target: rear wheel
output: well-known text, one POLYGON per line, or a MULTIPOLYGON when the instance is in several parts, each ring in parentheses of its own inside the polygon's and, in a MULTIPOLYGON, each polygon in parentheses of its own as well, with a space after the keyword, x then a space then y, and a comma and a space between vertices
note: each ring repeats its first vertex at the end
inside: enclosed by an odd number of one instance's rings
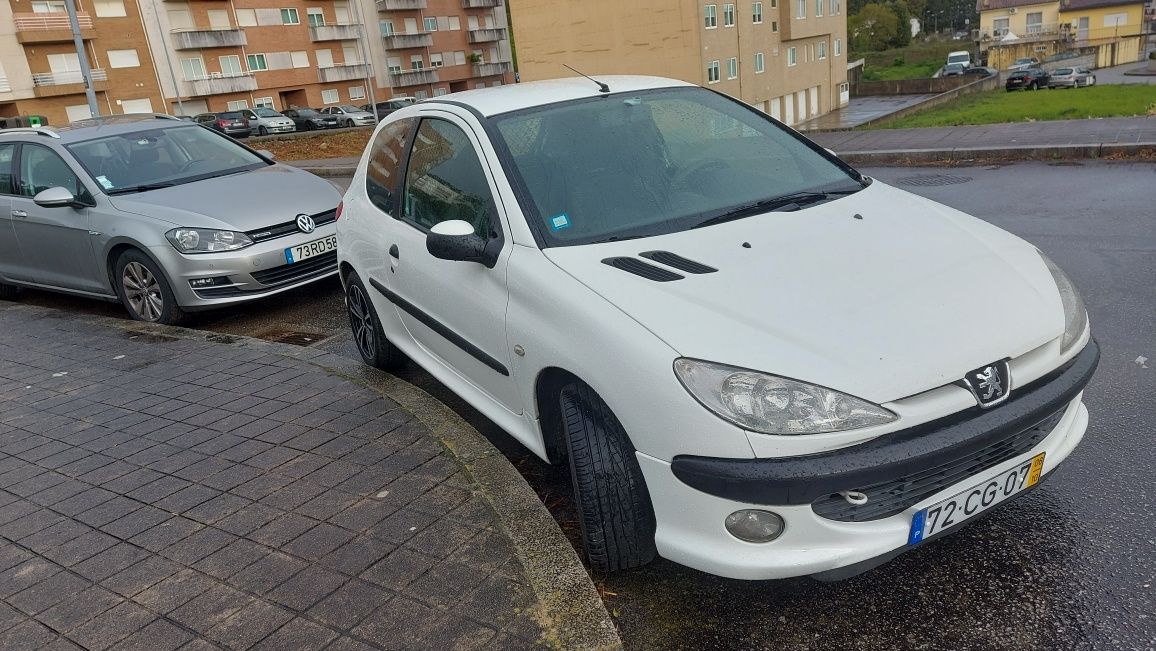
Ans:
POLYGON ((404 355, 386 339, 375 310, 369 298, 366 288, 355 273, 351 273, 347 283, 346 297, 347 309, 354 340, 362 359, 366 364, 382 370, 389 370, 401 367, 405 361, 404 355))
POLYGON ((164 324, 177 324, 184 318, 184 314, 176 302, 175 296, 166 278, 157 265, 148 256, 137 250, 131 249, 121 254, 115 266, 115 276, 117 293, 130 316, 136 320, 164 324))
POLYGON ((597 571, 606 572, 643 566, 655 558, 655 517, 647 488, 633 448, 622 426, 605 402, 587 384, 576 382, 563 388, 560 394, 561 415, 584 544, 590 564, 597 571))
POLYGON ((1034 81, 1029 84, 1029 85, 1028 89, 1032 91, 1038 90, 1038 84, 1034 81))

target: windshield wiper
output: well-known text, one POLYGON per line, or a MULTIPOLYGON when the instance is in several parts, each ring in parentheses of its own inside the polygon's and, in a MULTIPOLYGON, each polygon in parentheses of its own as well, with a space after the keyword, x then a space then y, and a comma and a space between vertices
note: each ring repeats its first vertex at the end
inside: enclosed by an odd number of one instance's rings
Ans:
POLYGON ((170 181, 142 184, 109 190, 106 193, 110 195, 115 195, 139 192, 170 187, 175 186, 177 183, 170 181))
POLYGON ((742 205, 716 216, 711 217, 696 224, 692 228, 698 228, 710 226, 735 220, 755 214, 774 211, 794 211, 806 206, 827 201, 859 191, 861 188, 817 192, 813 191, 805 191, 786 194, 742 205))

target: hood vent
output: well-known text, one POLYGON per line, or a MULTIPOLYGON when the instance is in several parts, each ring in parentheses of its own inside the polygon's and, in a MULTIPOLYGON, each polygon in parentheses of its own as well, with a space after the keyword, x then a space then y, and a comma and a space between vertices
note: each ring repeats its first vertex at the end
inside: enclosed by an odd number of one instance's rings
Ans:
POLYGON ((657 282, 668 282, 683 279, 684 276, 630 257, 610 257, 602 260, 602 263, 657 282))
POLYGON ((648 251, 638 254, 641 256, 667 266, 692 274, 704 274, 717 272, 719 270, 709 266, 686 258, 671 252, 665 251, 648 251))

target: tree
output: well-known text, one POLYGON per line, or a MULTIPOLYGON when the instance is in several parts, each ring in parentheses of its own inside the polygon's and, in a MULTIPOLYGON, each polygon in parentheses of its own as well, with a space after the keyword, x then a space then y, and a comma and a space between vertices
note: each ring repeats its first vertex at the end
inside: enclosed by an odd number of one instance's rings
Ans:
POLYGON ((884 5, 876 3, 865 4, 862 9, 848 20, 848 34, 854 50, 859 52, 868 51, 876 51, 886 49, 890 43, 896 39, 899 26, 897 17, 894 11, 884 5))
POLYGON ((898 0, 890 5, 890 7, 896 15, 897 28, 895 37, 888 44, 893 47, 904 47, 910 44, 911 40, 910 23, 910 15, 908 5, 902 0, 898 0))

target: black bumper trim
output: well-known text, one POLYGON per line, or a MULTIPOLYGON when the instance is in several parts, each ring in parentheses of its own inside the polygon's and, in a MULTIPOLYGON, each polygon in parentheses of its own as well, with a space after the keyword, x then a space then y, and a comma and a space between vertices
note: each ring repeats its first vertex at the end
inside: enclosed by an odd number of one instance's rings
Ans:
POLYGON ((887 434, 861 444, 829 452, 806 456, 760 459, 726 459, 677 455, 672 462, 672 471, 679 480, 691 487, 714 496, 746 503, 765 505, 804 505, 826 495, 844 490, 851 490, 947 463, 976 452, 1039 423, 1074 399, 1089 382, 1099 362, 1100 350, 1096 340, 1090 340, 1083 350, 1066 365, 1029 385, 1014 390, 1011 398, 1000 406, 986 410, 975 407, 929 423, 887 434))

